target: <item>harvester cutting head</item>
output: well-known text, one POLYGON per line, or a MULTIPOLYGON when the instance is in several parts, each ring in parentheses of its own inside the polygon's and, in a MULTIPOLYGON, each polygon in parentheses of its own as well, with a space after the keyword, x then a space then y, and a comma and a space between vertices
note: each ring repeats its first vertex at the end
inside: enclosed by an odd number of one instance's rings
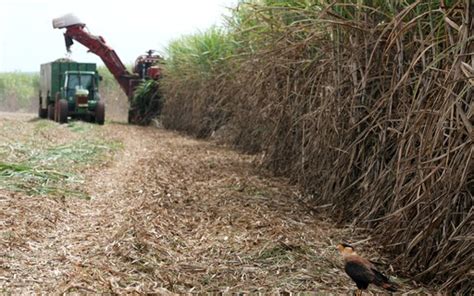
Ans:
POLYGON ((58 28, 60 29, 69 27, 74 25, 78 25, 85 26, 85 24, 81 22, 79 18, 73 14, 70 13, 58 18, 53 19, 53 28, 58 28))

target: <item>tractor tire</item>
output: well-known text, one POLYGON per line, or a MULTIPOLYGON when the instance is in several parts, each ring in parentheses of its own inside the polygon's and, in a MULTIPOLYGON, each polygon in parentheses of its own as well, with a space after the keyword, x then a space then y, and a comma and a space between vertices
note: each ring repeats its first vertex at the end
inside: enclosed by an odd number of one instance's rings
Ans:
POLYGON ((54 120, 54 106, 51 104, 49 104, 47 108, 47 118, 50 120, 54 120))
POLYGON ((58 101, 57 112, 58 110, 57 119, 60 124, 67 123, 68 121, 68 104, 67 100, 63 99, 61 99, 58 101))
POLYGON ((42 98, 40 98, 39 101, 38 113, 38 117, 42 119, 45 119, 47 116, 48 111, 47 108, 45 109, 42 108, 42 98))
POLYGON ((55 97, 54 112, 54 116, 53 120, 56 122, 59 122, 59 100, 61 100, 61 96, 60 92, 56 92, 55 97))
POLYGON ((95 122, 100 125, 103 125, 105 121, 105 106, 104 102, 100 101, 99 103, 98 101, 95 111, 95 122))

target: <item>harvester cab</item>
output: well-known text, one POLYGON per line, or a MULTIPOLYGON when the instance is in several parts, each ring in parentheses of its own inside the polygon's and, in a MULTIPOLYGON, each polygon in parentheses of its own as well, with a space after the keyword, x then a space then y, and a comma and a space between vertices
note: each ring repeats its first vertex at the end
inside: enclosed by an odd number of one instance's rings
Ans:
POLYGON ((145 55, 141 55, 136 59, 134 67, 134 73, 136 73, 143 79, 152 79, 157 80, 161 74, 161 70, 159 66, 158 66, 163 60, 161 56, 157 54, 155 50, 148 50, 145 55))
POLYGON ((84 72, 72 71, 66 71, 65 74, 65 82, 64 86, 66 97, 70 102, 75 102, 78 108, 87 107, 89 99, 92 100, 96 100, 99 95, 97 85, 97 76, 95 72, 88 71, 84 72))

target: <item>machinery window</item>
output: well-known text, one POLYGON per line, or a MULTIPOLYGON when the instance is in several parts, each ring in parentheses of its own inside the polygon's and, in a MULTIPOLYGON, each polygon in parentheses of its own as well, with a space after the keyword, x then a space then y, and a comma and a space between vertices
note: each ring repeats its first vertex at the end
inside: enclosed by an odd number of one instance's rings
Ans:
POLYGON ((93 75, 70 75, 68 79, 68 88, 69 90, 82 89, 86 89, 90 91, 93 89, 93 75))

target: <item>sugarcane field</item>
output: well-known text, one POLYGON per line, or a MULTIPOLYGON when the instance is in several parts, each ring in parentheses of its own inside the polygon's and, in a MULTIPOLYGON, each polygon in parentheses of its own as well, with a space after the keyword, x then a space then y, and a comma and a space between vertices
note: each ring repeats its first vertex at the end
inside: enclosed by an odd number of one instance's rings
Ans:
POLYGON ((184 294, 251 295, 474 295, 474 2, 470 0, 397 0, 383 1, 355 0, 232 0, 111 2, 107 1, 9 0, 0 1, 0 295, 179 295, 184 294))

